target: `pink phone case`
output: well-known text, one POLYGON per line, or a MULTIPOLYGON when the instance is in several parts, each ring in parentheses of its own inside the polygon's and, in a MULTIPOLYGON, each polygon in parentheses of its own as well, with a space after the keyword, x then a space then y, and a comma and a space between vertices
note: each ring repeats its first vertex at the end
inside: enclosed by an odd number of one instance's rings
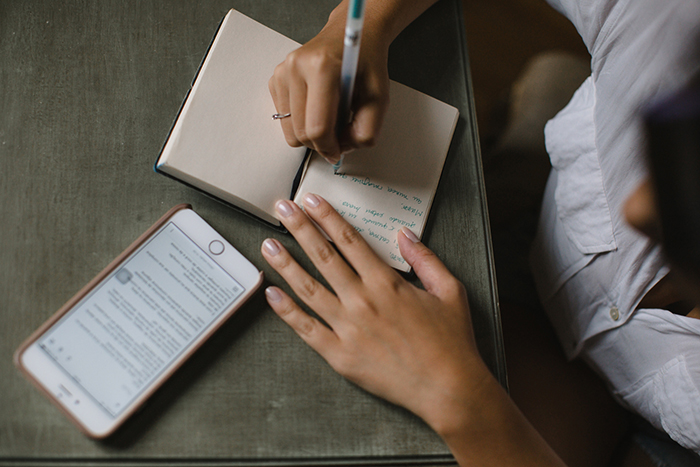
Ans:
POLYGON ((170 219, 174 214, 183 209, 192 209, 190 204, 179 204, 172 208, 128 247, 104 269, 78 292, 21 344, 14 354, 14 363, 24 375, 28 379, 43 393, 85 434, 94 438, 105 438, 109 436, 143 405, 154 392, 224 323, 233 315, 235 311, 255 293, 263 282, 263 273, 259 272, 258 281, 237 301, 235 306, 225 312, 226 317, 207 331, 200 342, 194 345, 181 361, 165 372, 161 380, 155 384, 144 393, 143 399, 128 410, 124 415, 122 420, 110 431, 100 436, 91 432, 58 401, 53 394, 42 386, 23 366, 20 358, 23 352, 56 322, 108 275, 120 265, 124 259, 136 250, 170 219))

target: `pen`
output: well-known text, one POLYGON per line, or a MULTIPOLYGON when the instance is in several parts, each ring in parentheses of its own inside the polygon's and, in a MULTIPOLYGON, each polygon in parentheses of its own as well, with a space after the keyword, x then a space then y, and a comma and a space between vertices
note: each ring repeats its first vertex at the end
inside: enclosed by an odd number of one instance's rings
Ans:
MULTIPOLYGON (((360 48, 361 35, 363 26, 365 4, 364 0, 350 0, 348 10, 344 39, 344 44, 341 71, 341 95, 339 105, 337 132, 339 136, 346 126, 352 119, 351 109, 352 98, 357 70, 360 48)), ((342 165, 344 156, 341 154, 340 159, 337 163, 333 165, 334 173, 338 171, 342 165)))

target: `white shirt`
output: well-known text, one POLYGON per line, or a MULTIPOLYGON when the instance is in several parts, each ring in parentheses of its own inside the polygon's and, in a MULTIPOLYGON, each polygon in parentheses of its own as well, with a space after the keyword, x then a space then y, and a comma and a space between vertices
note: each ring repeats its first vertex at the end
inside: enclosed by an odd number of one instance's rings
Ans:
POLYGON ((571 101, 545 128, 546 145, 553 167, 546 189, 538 232, 532 251, 532 262, 538 293, 569 359, 581 355, 607 380, 615 396, 682 445, 700 453, 700 320, 672 314, 665 310, 635 310, 642 297, 669 271, 659 247, 626 225, 621 209, 628 196, 646 175, 644 136, 640 111, 655 98, 681 87, 700 67, 695 45, 700 43, 700 3, 696 0, 550 0, 551 4, 573 22, 591 53, 592 74, 573 96, 571 101))

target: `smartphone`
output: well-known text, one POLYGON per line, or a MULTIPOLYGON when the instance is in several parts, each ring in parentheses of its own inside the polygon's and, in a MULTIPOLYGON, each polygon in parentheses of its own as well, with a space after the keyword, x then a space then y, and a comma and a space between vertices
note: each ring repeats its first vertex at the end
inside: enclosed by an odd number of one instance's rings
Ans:
POLYGON ((173 208, 89 283, 22 344, 15 354, 15 364, 36 385, 86 434, 94 438, 104 438, 111 434, 148 399, 159 386, 260 287, 263 274, 187 205, 180 205, 173 208))

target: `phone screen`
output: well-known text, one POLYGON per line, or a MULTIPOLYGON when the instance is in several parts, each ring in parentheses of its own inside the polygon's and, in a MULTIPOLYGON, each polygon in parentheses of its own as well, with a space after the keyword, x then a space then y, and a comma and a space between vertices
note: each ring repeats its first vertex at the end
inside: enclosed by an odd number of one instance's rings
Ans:
POLYGON ((38 340, 39 347, 100 406, 112 417, 116 417, 180 356, 187 351, 192 343, 245 292, 244 288, 171 221, 158 233, 142 246, 38 340))

